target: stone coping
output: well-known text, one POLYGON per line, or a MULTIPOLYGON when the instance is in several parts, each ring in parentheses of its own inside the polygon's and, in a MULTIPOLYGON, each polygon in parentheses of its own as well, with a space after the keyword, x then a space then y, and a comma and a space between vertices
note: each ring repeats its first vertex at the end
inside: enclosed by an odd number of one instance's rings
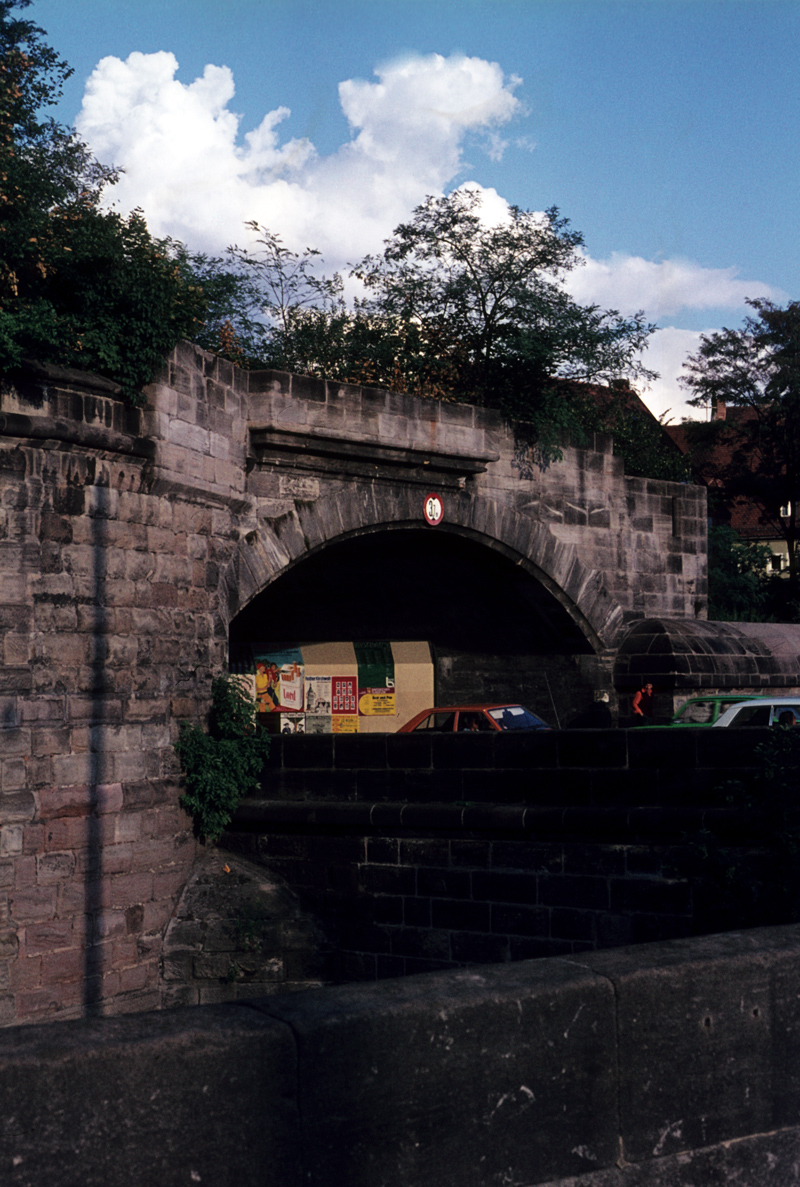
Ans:
POLYGON ((783 1187, 792 1180, 800 1145, 800 1005, 796 990, 800 961, 800 925, 791 925, 581 955, 415 976, 371 985, 340 986, 222 1006, 19 1028, 0 1034, 0 1170, 8 1187, 57 1181, 59 1187, 202 1183, 296 1187, 478 1187, 506 1183, 598 1187, 678 1187, 689 1183, 747 1181, 750 1187, 783 1187))

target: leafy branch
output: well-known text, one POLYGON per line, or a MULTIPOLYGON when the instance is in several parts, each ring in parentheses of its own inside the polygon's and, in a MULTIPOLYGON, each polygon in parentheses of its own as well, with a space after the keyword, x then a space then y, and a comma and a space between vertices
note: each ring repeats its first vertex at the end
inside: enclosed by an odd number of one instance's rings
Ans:
POLYGON ((256 786, 269 750, 269 736, 256 728, 256 703, 237 678, 221 676, 212 682, 208 733, 186 722, 182 723, 175 749, 185 775, 185 791, 180 800, 181 806, 194 817, 195 834, 204 840, 214 842, 222 835, 241 799, 256 786))

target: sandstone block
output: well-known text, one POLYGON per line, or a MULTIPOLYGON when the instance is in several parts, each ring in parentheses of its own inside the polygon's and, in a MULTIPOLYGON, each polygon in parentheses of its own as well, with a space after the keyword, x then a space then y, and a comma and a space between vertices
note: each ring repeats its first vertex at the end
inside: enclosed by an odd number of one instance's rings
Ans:
POLYGON ((52 920, 55 913, 56 901, 56 892, 55 887, 36 887, 24 890, 16 889, 9 896, 9 907, 11 918, 18 924, 28 924, 52 920))
POLYGON ((48 953, 58 949, 69 948, 73 942, 73 930, 71 920, 54 920, 40 923, 29 923, 25 929, 25 949, 28 954, 33 955, 48 953))
POLYGON ((37 883, 41 886, 62 882, 71 877, 75 871, 76 859, 74 853, 47 853, 37 858, 37 883))

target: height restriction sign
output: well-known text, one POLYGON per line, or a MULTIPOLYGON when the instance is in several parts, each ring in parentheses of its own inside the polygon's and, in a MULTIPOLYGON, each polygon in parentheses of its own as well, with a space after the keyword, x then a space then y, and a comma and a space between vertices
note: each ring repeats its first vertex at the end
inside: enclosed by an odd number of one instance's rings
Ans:
POLYGON ((436 526, 442 521, 444 508, 442 500, 440 496, 436 494, 429 494, 425 497, 424 504, 424 517, 427 523, 431 526, 436 526))

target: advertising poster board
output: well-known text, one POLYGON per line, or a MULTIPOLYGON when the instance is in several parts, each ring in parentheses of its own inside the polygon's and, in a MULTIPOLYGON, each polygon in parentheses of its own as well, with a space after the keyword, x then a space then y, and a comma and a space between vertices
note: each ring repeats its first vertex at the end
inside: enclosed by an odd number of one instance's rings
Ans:
POLYGON ((274 649, 270 648, 260 648, 256 646, 253 650, 257 702, 259 713, 274 713, 283 710, 299 712, 303 707, 303 659, 299 647, 295 646, 274 649))
POLYGON ((390 642, 380 642, 355 642, 354 647, 358 664, 358 712, 360 716, 395 716, 395 683, 394 662, 390 642))
POLYGON ((324 675, 311 675, 305 674, 305 733, 332 733, 332 708, 331 677, 324 675))
POLYGON ((258 705, 261 726, 274 733, 286 731, 313 733, 357 733, 392 732, 421 709, 434 704, 433 663, 428 643, 423 641, 405 641, 398 643, 342 641, 306 644, 252 643, 230 669, 252 688, 258 705))
POLYGON ((331 680, 332 733, 353 733, 358 732, 358 713, 357 704, 358 678, 354 676, 334 676, 331 680))

